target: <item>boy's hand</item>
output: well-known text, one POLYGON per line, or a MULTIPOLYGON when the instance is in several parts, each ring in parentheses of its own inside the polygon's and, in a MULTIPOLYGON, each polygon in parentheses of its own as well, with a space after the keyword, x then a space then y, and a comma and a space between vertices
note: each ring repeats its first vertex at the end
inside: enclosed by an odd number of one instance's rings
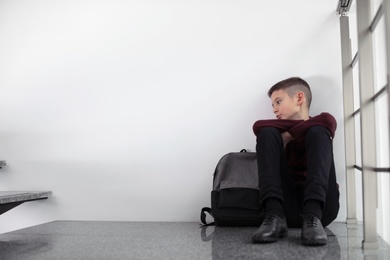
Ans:
POLYGON ((283 141, 284 146, 285 148, 287 144, 293 139, 290 133, 286 131, 287 132, 284 132, 281 134, 283 141))

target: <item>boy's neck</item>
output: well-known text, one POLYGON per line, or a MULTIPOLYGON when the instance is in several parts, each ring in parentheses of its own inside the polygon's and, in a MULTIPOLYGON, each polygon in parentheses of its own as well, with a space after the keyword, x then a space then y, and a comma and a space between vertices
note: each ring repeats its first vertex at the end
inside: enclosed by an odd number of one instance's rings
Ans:
POLYGON ((305 109, 303 110, 302 110, 298 113, 296 115, 293 119, 296 120, 305 120, 305 121, 309 119, 310 118, 309 115, 309 111, 305 109))
POLYGON ((304 111, 306 112, 302 113, 302 119, 306 121, 307 120, 309 119, 309 111, 304 111))

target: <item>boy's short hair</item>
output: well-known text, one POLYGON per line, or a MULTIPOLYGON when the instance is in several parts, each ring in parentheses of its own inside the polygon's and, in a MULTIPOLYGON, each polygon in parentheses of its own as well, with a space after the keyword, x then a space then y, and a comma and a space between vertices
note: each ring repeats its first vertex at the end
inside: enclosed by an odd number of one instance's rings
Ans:
POLYGON ((310 108, 311 103, 312 99, 312 95, 310 87, 308 83, 304 80, 298 77, 291 77, 277 83, 270 88, 268 92, 268 95, 270 98, 273 92, 278 90, 282 90, 286 91, 289 96, 292 97, 298 92, 300 91, 304 93, 306 100, 308 108, 310 108))

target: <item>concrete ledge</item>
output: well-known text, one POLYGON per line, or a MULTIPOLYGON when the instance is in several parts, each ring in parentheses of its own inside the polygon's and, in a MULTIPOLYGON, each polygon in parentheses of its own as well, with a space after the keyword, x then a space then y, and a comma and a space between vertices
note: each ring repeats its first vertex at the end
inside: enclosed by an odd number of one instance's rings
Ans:
POLYGON ((0 191, 0 215, 8 211, 25 202, 37 200, 46 199, 53 194, 52 193, 51 191, 0 191))
POLYGON ((0 191, 0 204, 4 204, 18 202, 30 201, 34 200, 45 199, 52 195, 52 191, 0 191))

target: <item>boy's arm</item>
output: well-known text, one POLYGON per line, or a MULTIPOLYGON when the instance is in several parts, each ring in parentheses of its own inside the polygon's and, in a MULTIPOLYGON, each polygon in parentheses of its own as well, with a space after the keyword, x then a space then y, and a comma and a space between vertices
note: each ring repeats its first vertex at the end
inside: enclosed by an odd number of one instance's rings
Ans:
POLYGON ((273 127, 278 129, 280 133, 283 133, 287 131, 299 123, 304 122, 303 120, 292 120, 282 119, 284 120, 276 119, 271 119, 267 120, 259 120, 254 123, 253 127, 253 131, 255 135, 263 128, 266 127, 273 127))
POLYGON ((308 129, 313 126, 322 126, 327 128, 330 132, 332 138, 334 137, 337 126, 337 123, 335 119, 331 114, 327 113, 321 113, 321 114, 311 118, 305 121, 301 121, 297 124, 287 130, 291 135, 294 139, 300 139, 304 137, 308 129))
POLYGON ((291 135, 287 130, 285 133, 284 131, 281 135, 283 142, 284 147, 286 147, 287 144, 293 139, 291 135))

